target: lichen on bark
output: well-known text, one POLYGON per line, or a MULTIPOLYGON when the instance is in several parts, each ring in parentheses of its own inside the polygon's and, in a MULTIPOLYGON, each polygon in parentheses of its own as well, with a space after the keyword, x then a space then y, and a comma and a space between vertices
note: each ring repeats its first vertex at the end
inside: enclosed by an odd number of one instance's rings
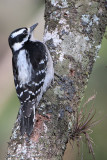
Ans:
POLYGON ((53 84, 43 97, 38 107, 36 116, 38 117, 39 121, 36 123, 34 131, 31 137, 27 139, 26 135, 20 136, 18 120, 16 122, 12 134, 8 147, 8 154, 7 159, 19 159, 54 160, 58 160, 62 159, 66 146, 69 136, 69 131, 71 132, 72 128, 72 124, 75 119, 74 115, 77 108, 82 98, 94 63, 98 55, 97 55, 101 46, 101 42, 107 23, 107 11, 104 5, 105 1, 103 0, 99 1, 85 0, 45 0, 46 5, 45 12, 45 22, 44 41, 47 45, 49 49, 53 59, 54 63, 55 75, 55 79, 53 84))

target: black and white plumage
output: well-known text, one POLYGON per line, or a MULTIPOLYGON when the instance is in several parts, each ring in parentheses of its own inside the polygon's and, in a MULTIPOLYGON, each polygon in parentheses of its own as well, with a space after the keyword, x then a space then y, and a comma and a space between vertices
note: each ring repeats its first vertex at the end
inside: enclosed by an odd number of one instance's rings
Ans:
POLYGON ((30 136, 32 132, 34 126, 35 120, 35 110, 41 99, 43 94, 47 89, 50 85, 52 80, 53 80, 54 76, 53 62, 49 52, 46 45, 43 43, 39 41, 34 40, 33 37, 33 30, 36 28, 37 24, 36 24, 29 28, 20 28, 12 32, 9 37, 9 45, 12 51, 12 55, 13 55, 12 59, 13 71, 15 85, 17 94, 21 104, 21 108, 20 109, 21 113, 20 126, 20 130, 22 135, 26 132, 27 135, 30 136))

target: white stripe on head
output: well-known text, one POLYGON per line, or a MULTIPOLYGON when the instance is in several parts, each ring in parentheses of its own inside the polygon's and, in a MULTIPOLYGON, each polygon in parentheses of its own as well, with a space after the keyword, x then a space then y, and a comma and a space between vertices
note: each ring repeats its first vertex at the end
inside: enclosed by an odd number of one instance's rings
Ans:
POLYGON ((13 45, 12 47, 14 51, 16 51, 22 48, 25 41, 26 42, 28 40, 28 36, 24 38, 22 42, 18 42, 13 45))
POLYGON ((12 47, 14 51, 16 51, 22 48, 23 46, 23 44, 21 43, 15 43, 12 47))
POLYGON ((23 29, 25 28, 21 29, 13 33, 12 33, 11 37, 13 38, 17 36, 18 35, 22 34, 25 29, 23 29))

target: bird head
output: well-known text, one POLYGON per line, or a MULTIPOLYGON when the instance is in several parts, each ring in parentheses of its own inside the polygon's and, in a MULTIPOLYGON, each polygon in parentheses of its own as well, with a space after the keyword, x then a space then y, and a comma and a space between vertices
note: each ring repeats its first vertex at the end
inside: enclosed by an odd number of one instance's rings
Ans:
POLYGON ((28 41, 32 38, 32 34, 34 30, 38 24, 37 22, 36 24, 35 24, 32 26, 28 28, 25 27, 14 30, 10 35, 8 39, 9 45, 12 50, 13 51, 17 51, 21 49, 27 41, 28 41))

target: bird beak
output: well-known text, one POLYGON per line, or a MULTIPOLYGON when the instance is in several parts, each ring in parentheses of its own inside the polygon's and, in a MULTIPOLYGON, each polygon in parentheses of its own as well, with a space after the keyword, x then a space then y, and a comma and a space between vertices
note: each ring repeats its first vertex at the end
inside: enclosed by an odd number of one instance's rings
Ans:
POLYGON ((30 32, 31 34, 36 27, 37 27, 38 23, 34 24, 34 25, 30 27, 30 32))

